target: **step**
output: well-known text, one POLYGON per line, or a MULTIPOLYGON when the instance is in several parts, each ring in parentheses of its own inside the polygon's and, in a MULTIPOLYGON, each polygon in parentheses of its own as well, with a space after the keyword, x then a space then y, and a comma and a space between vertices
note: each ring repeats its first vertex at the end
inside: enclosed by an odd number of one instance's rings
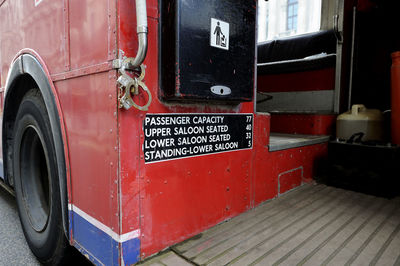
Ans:
POLYGON ((292 134, 278 133, 270 133, 269 151, 277 151, 294 148, 324 143, 329 141, 330 137, 331 136, 309 135, 292 134))

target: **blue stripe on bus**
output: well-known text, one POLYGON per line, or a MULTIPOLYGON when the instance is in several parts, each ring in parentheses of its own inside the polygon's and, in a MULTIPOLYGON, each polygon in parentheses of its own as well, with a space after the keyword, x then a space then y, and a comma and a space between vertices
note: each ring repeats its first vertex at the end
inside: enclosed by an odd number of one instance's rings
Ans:
MULTIPOLYGON (((109 235, 92 224, 75 212, 73 212, 73 226, 72 224, 74 240, 78 245, 77 247, 82 254, 88 255, 92 262, 96 264, 113 265, 119 265, 119 243, 109 235)), ((122 249, 122 257, 124 265, 130 265, 139 261, 140 257, 140 238, 134 238, 121 243, 122 249)))

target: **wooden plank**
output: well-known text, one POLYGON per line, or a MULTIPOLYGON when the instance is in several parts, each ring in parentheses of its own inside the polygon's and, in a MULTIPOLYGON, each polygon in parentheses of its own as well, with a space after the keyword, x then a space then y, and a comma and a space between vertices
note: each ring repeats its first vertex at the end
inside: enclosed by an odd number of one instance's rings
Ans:
POLYGON ((367 206, 372 203, 372 199, 366 200, 361 197, 358 197, 347 192, 348 193, 343 193, 343 195, 340 199, 328 204, 324 205, 313 213, 286 230, 286 231, 267 242, 266 242, 261 245, 254 246, 250 252, 240 260, 238 260, 234 265, 253 265, 258 264, 262 265, 269 262, 271 263, 275 262, 277 258, 270 260, 269 255, 274 252, 280 252, 279 249, 291 239, 295 238, 299 234, 305 233, 302 238, 306 238, 315 228, 315 223, 317 223, 321 220, 324 221, 325 216, 326 216, 333 212, 334 218, 342 212, 343 214, 347 212, 353 215, 362 211, 367 206), (359 202, 356 204, 351 205, 351 202, 359 202), (350 207, 350 210, 346 209, 350 207))
MULTIPOLYGON (((279 246, 277 245, 272 249, 273 251, 262 259, 259 259, 260 264, 266 263, 266 259, 274 265, 278 265, 283 262, 287 263, 285 260, 292 254, 298 250, 303 250, 302 254, 304 254, 303 246, 308 242, 314 242, 318 236, 323 238, 327 238, 320 234, 329 227, 334 227, 336 222, 336 228, 339 227, 355 213, 358 211, 359 213, 363 211, 362 201, 362 195, 350 193, 349 196, 344 198, 341 202, 337 204, 335 209, 316 221, 310 226, 306 227, 303 231, 290 237, 287 242, 279 246), (354 202, 359 202, 359 204, 354 204, 354 202)), ((380 204, 375 204, 377 209, 380 204)), ((367 202, 373 201, 367 199, 367 202)))
POLYGON ((378 255, 379 250, 385 243, 397 226, 400 219, 400 212, 398 208, 390 213, 388 213, 386 217, 369 237, 366 241, 367 245, 363 245, 363 249, 359 254, 356 259, 351 264, 358 265, 366 265, 373 261, 377 253, 378 255))
POLYGON ((254 210, 241 215, 215 227, 196 238, 173 247, 181 252, 177 255, 173 252, 168 252, 144 262, 146 266, 229 265, 358 265, 400 265, 400 198, 390 200, 321 185, 305 185, 304 187, 287 194, 283 197, 261 205, 254 210))
POLYGON ((283 217, 290 216, 296 208, 303 208, 327 193, 333 193, 334 189, 326 188, 326 190, 319 191, 315 193, 311 194, 303 200, 296 201, 296 203, 292 204, 287 208, 277 208, 270 212, 270 210, 264 212, 259 216, 255 216, 252 220, 247 220, 244 224, 240 226, 236 226, 234 229, 222 234, 220 234, 208 240, 203 244, 196 246, 184 253, 181 254, 188 258, 193 258, 201 254, 206 253, 211 250, 225 242, 240 238, 241 235, 246 235, 247 230, 250 230, 255 228, 258 229, 268 223, 276 221, 282 219, 283 217), (324 193, 322 192, 327 191, 324 193))
POLYGON ((308 196, 328 188, 323 185, 306 185, 292 191, 284 195, 277 200, 272 200, 261 205, 256 208, 228 221, 222 223, 202 233, 200 237, 196 236, 173 247, 174 250, 179 253, 183 253, 204 243, 219 235, 228 233, 237 226, 242 226, 243 222, 248 222, 253 219, 257 219, 261 216, 265 217, 279 211, 282 212, 289 208, 292 208, 297 202, 305 200, 308 196))
POLYGON ((182 258, 180 257, 176 254, 172 252, 171 252, 170 256, 168 256, 162 259, 161 262, 166 265, 177 266, 192 266, 193 264, 188 262, 182 258))
MULTIPOLYGON (((277 261, 277 265, 279 263, 290 265, 294 265, 300 263, 298 262, 304 263, 307 257, 312 257, 321 248, 327 244, 332 237, 340 231, 351 217, 353 217, 353 213, 348 212, 343 216, 325 228, 315 236, 309 239, 305 242, 300 245, 277 261)), ((369 199, 375 200, 375 198, 357 193, 361 197, 366 199, 371 198, 369 199)), ((354 201, 349 200, 350 204, 354 204, 354 201)), ((384 201, 382 198, 378 201, 384 201)), ((382 212, 387 211, 384 208, 382 212)), ((353 191, 352 194, 356 194, 353 191)), ((379 220, 379 216, 378 218, 375 220, 379 220)), ((357 237, 353 238, 357 240, 357 237)))
POLYGON ((193 259, 194 262, 200 264, 204 264, 213 260, 237 247, 240 243, 244 242, 247 244, 252 244, 250 239, 262 237, 267 234, 277 232, 283 228, 292 226, 296 221, 297 219, 301 219, 318 209, 322 205, 335 200, 343 194, 343 192, 336 190, 329 190, 328 193, 315 194, 310 197, 311 201, 309 202, 300 202, 300 205, 293 209, 283 215, 281 213, 273 217, 273 218, 262 221, 251 227, 250 227, 231 238, 226 241, 224 241, 215 246, 200 253, 193 259))
POLYGON ((183 259, 173 252, 172 251, 168 251, 168 252, 158 255, 143 262, 136 265, 149 266, 193 266, 193 264, 183 259))
POLYGON ((347 243, 343 242, 343 246, 341 250, 337 252, 334 259, 329 263, 332 265, 336 262, 345 265, 346 263, 351 264, 350 260, 354 257, 355 260, 356 256, 356 251, 361 247, 364 242, 371 234, 375 229, 386 217, 388 213, 392 212, 394 208, 397 208, 397 204, 395 204, 385 199, 376 199, 384 202, 384 206, 376 211, 377 212, 372 213, 370 218, 365 221, 360 227, 347 237, 347 243))
POLYGON ((387 202, 386 200, 374 197, 368 197, 372 199, 372 202, 366 206, 360 212, 356 213, 349 219, 346 222, 340 229, 336 231, 334 237, 329 236, 329 241, 321 248, 318 251, 314 256, 305 263, 305 265, 312 265, 317 262, 320 264, 325 265, 329 264, 336 265, 335 263, 345 264, 346 260, 336 255, 342 251, 347 252, 346 246, 360 230, 362 230, 368 223, 376 214, 378 210, 383 208, 387 202))
MULTIPOLYGON (((339 250, 344 247, 342 245, 347 238, 351 235, 351 233, 359 227, 361 223, 360 224, 359 213, 357 216, 353 216, 351 221, 344 226, 344 227, 339 230, 333 235, 329 237, 324 246, 320 247, 316 250, 311 258, 308 254, 306 258, 308 259, 304 265, 315 265, 315 263, 321 264, 322 263, 329 263, 331 258, 329 258, 333 253, 334 255, 335 250, 339 250)), ((364 215, 368 213, 370 217, 372 217, 376 214, 370 212, 367 208, 361 215, 364 215)), ((374 202, 379 201, 384 204, 386 204, 385 200, 381 198, 374 198, 374 202)), ((338 260, 342 260, 338 257, 334 257, 338 260)), ((342 265, 346 263, 342 262, 342 265)), ((331 262, 334 263, 334 261, 331 262)))
POLYGON ((400 228, 400 224, 399 223, 396 227, 385 242, 381 247, 378 252, 370 263, 370 265, 374 265, 378 264, 378 261, 380 261, 380 264, 383 265, 389 265, 389 261, 393 258, 387 257, 382 257, 383 253, 387 250, 388 246, 392 243, 393 239, 398 235, 399 235, 400 228))
MULTIPOLYGON (((393 234, 393 238, 392 240, 386 249, 383 253, 381 257, 377 262, 377 265, 399 265, 400 263, 400 234, 398 230, 393 234), (397 263, 396 260, 399 259, 397 263)), ((396 222, 398 222, 397 229, 400 225, 400 219, 396 222)))

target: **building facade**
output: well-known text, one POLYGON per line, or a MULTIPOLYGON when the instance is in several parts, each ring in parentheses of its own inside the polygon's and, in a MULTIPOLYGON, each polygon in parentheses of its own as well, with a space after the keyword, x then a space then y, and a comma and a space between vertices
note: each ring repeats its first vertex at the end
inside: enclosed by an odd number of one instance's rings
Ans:
POLYGON ((296 35, 317 31, 320 29, 321 13, 321 0, 271 0, 267 1, 263 0, 258 0, 258 42, 296 35))

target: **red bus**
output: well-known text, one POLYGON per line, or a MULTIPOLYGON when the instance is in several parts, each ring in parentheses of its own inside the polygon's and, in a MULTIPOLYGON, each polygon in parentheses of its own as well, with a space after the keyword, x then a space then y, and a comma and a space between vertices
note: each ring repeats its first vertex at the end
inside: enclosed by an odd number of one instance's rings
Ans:
MULTIPOLYGON (((360 103, 383 111, 391 109, 390 82, 390 53, 400 50, 393 4, 384 1, 322 0, 319 12, 321 23, 317 31, 289 37, 283 36, 257 43, 257 1, 237 0, 215 1, 147 0, 94 1, 46 0, 1 0, 0 5, 0 67, 2 172, 0 184, 15 192, 22 228, 30 248, 43 264, 58 264, 64 260, 70 246, 74 246, 95 264, 110 265, 131 265, 226 220, 236 216, 303 184, 312 182, 322 158, 327 158, 329 145, 342 145, 344 140, 334 137, 337 115, 360 103), (385 35, 378 38, 369 35, 371 30, 377 35, 383 27, 385 35), (374 23, 373 18, 386 18, 374 23)), ((297 1, 284 1, 288 18, 285 34, 294 33, 302 18, 297 16, 297 1)), ((389 147, 389 151, 398 155, 398 147, 387 134, 375 140, 375 147, 389 147)))

